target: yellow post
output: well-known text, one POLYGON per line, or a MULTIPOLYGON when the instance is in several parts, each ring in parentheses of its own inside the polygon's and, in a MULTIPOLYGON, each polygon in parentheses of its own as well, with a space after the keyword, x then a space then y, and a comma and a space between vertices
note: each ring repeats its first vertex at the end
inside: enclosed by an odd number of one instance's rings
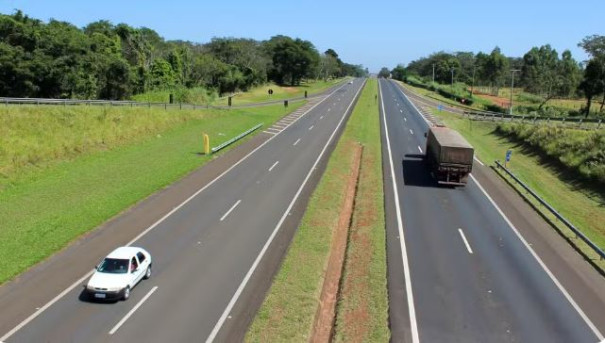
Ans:
POLYGON ((203 135, 204 153, 205 154, 207 155, 210 154, 210 140, 208 134, 204 133, 203 135))

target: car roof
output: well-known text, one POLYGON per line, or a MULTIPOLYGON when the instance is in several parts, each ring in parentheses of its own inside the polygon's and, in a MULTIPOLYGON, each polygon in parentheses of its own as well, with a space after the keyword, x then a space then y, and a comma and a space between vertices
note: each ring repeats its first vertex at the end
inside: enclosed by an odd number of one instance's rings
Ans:
POLYGON ((138 247, 120 247, 113 250, 108 256, 107 254, 107 258, 124 259, 129 259, 137 253, 141 251, 142 251, 142 249, 138 247))

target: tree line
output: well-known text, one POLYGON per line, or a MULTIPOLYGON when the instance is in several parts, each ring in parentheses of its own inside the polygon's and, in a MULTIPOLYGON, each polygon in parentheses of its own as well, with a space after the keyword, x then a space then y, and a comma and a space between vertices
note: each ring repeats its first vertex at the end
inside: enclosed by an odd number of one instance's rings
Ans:
POLYGON ((453 82, 462 82, 468 85, 487 87, 496 96, 500 87, 510 86, 514 76, 515 87, 522 87, 526 91, 543 97, 539 107, 540 109, 552 98, 586 97, 587 102, 583 110, 586 115, 590 112, 590 107, 593 99, 602 95, 600 110, 601 112, 605 103, 605 36, 592 35, 585 38, 578 45, 588 53, 590 60, 578 63, 567 49, 560 54, 548 44, 538 47, 533 47, 520 58, 505 56, 497 46, 489 53, 458 52, 452 53, 438 52, 411 62, 407 66, 399 65, 391 70, 383 67, 378 75, 403 80, 412 75, 431 81, 446 84, 453 82))
POLYGON ((240 38, 213 38, 209 43, 203 44, 177 40, 167 42, 155 31, 145 27, 135 28, 123 23, 115 25, 105 20, 96 21, 80 28, 63 21, 51 20, 47 23, 27 16, 20 11, 10 15, 0 15, 0 96, 17 97, 67 98, 90 99, 126 99, 133 95, 159 89, 166 89, 202 87, 209 90, 216 90, 219 94, 243 90, 272 81, 279 84, 298 85, 303 79, 320 78, 324 79, 347 76, 362 76, 367 74, 367 69, 343 62, 332 48, 320 54, 310 41, 278 35, 264 41, 240 38))

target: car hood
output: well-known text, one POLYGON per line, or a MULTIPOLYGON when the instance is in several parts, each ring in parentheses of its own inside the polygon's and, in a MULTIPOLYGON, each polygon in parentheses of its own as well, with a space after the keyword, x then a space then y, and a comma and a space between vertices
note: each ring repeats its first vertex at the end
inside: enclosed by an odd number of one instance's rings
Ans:
POLYGON ((128 285, 130 278, 128 273, 119 274, 107 273, 95 272, 91 278, 88 283, 88 287, 103 288, 113 289, 118 288, 124 288, 128 285))

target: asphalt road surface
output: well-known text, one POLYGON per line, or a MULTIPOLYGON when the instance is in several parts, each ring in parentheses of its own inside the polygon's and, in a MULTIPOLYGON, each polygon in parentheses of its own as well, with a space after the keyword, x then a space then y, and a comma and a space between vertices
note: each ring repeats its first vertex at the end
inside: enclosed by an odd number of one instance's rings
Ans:
POLYGON ((488 197, 480 183, 491 183, 487 167, 475 162, 473 176, 466 187, 451 188, 439 187, 431 176, 423 161, 427 123, 393 81, 380 80, 383 136, 383 162, 387 227, 388 278, 392 340, 398 342, 601 342, 605 310, 603 278, 565 244, 555 250, 551 247, 563 241, 561 237, 552 236, 553 229, 546 227, 544 232, 535 232, 542 224, 530 224, 530 215, 523 212, 523 205, 514 204, 521 210, 515 212, 504 207, 505 214, 492 200, 507 203, 503 196, 488 197))
MULTIPOLYGON (((35 315, 0 333, 0 341, 13 342, 200 342, 240 340, 263 297, 281 257, 271 252, 278 248, 284 251, 290 239, 276 240, 286 229, 293 233, 298 223, 285 224, 296 208, 313 189, 329 155, 364 83, 363 79, 355 79, 352 84, 346 84, 323 99, 315 99, 316 104, 309 111, 288 116, 262 134, 267 140, 249 155, 181 204, 174 204, 174 208, 133 241, 131 245, 145 247, 153 257, 153 275, 133 289, 129 300, 112 303, 92 303, 83 296, 81 286, 88 278, 71 280, 75 286, 37 310, 30 309, 35 315)), ((23 284, 0 294, 2 301, 8 302, 11 294, 31 285, 23 284)), ((67 254, 61 262, 68 269, 74 259, 67 254)), ((2 313, 2 318, 14 321, 11 313, 2 313)), ((23 318, 24 313, 13 313, 23 318)), ((36 287, 45 288, 43 282, 36 287)))

